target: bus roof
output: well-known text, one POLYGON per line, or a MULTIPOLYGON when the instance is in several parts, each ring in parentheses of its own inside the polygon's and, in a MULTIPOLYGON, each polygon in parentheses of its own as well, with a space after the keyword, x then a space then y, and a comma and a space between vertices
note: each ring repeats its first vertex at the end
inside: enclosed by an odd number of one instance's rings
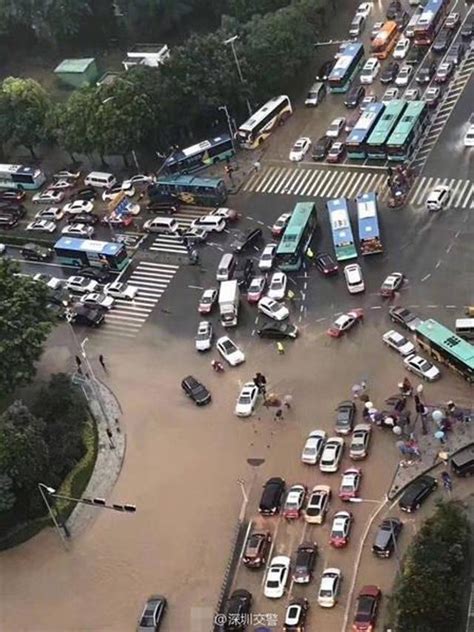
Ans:
POLYGON ((9 164, 0 164, 0 174, 3 173, 22 175, 29 175, 27 176, 33 175, 39 172, 40 170, 39 168, 35 167, 21 165, 9 164))
POLYGON ((350 66, 354 58, 362 51, 363 53, 363 44, 359 43, 348 43, 341 51, 335 65, 332 70, 329 76, 329 81, 334 80, 336 81, 342 79, 350 66))
POLYGON ((383 46, 387 41, 391 35, 394 30, 398 30, 398 26, 396 22, 392 20, 389 20, 384 23, 382 27, 378 32, 372 43, 373 47, 383 46))
POLYGON ((123 244, 118 243, 68 237, 62 237, 55 243, 54 248, 61 248, 87 252, 93 252, 106 255, 115 255, 123 248, 123 244))
POLYGON ((300 234, 304 229, 309 218, 315 210, 315 202, 300 202, 296 204, 291 216, 290 220, 277 249, 277 254, 283 254, 292 253, 299 241, 300 234))
POLYGON ((377 217, 377 194, 374 192, 370 192, 368 193, 364 193, 356 198, 358 219, 365 219, 373 217, 377 217))
POLYGON ((402 100, 393 100, 388 103, 383 114, 377 123, 368 140, 368 145, 378 145, 384 143, 388 136, 393 130, 396 124, 407 104, 407 102, 402 100))
POLYGON ((330 218, 330 222, 332 230, 345 230, 350 227, 346 198, 338 198, 336 199, 327 200, 327 206, 330 218))
POLYGON ((416 331, 447 351, 455 358, 462 362, 470 368, 474 370, 474 346, 470 344, 452 332, 443 325, 432 319, 429 319, 417 326, 416 331))
POLYGON ((165 160, 164 166, 171 166, 183 160, 226 142, 230 141, 231 139, 229 134, 223 134, 220 136, 216 137, 201 142, 179 151, 175 152, 165 160))
POLYGON ((289 101, 289 97, 285 95, 281 95, 271 99, 266 103, 245 122, 239 126, 239 130, 247 132, 252 132, 255 127, 266 117, 269 112, 277 106, 284 102, 285 100, 289 101))
POLYGON ((213 188, 217 187, 220 182, 224 182, 222 178, 205 178, 189 175, 171 175, 171 176, 158 177, 157 185, 168 184, 183 186, 197 186, 213 188))
POLYGON ((417 29, 424 28, 430 25, 432 21, 434 16, 438 13, 443 6, 447 0, 429 0, 429 2, 425 5, 424 9, 417 22, 416 27, 417 29))
POLYGON ((380 103, 371 103, 365 108, 348 137, 347 142, 348 144, 352 142, 362 142, 376 119, 384 109, 384 104, 380 103))
POLYGON ((401 118, 387 142, 389 146, 395 146, 402 145, 413 128, 420 115, 427 107, 425 101, 414 101, 409 103, 401 118))

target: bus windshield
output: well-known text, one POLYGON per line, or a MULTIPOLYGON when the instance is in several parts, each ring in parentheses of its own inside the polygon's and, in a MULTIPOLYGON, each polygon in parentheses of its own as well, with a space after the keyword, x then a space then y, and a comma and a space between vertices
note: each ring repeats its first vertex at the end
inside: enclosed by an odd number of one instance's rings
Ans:
POLYGON ((99 241, 87 239, 83 239, 63 237, 55 243, 54 248, 57 257, 60 263, 83 267, 87 266, 102 267, 112 270, 122 270, 129 263, 129 258, 124 244, 120 243, 99 241))
POLYGON ((237 133, 238 140, 242 147, 249 149, 257 148, 272 132, 277 127, 289 117, 292 113, 292 107, 289 97, 285 95, 281 95, 270 100, 251 116, 246 122, 239 126, 237 133))
POLYGON ((292 271, 297 270, 301 267, 304 255, 309 246, 315 228, 317 223, 317 214, 316 205, 311 202, 301 202, 296 204, 290 219, 276 252, 276 265, 283 271, 292 271))
POLYGON ((232 139, 229 134, 222 134, 222 135, 199 143, 182 150, 175 152, 166 159, 163 168, 166 172, 172 174, 193 172, 207 167, 219 161, 232 157, 235 153, 232 139))
POLYGON ((347 204, 345 198, 339 198, 326 201, 329 215, 331 229, 336 258, 339 261, 350 259, 357 257, 357 252, 354 244, 354 240, 348 212, 347 204))

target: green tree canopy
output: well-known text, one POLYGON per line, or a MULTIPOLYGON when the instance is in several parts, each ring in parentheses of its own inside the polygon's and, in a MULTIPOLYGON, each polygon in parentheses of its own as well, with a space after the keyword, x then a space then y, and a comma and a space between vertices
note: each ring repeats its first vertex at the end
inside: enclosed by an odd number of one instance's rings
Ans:
POLYGON ((35 364, 42 352, 44 344, 52 326, 52 320, 47 308, 48 294, 46 286, 29 278, 14 276, 17 269, 16 265, 8 260, 2 259, 0 265, 0 391, 12 392, 15 388, 30 382, 35 373, 35 364))

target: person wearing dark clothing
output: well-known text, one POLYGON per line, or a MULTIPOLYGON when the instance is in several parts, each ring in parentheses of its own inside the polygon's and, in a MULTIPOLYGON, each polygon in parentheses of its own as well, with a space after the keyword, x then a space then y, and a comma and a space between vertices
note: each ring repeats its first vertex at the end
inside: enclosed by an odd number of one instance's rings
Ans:
POLYGON ((254 379, 254 383, 258 388, 261 394, 265 396, 266 392, 266 386, 267 382, 265 376, 259 372, 257 372, 254 379))
POLYGON ((99 362, 104 370, 104 371, 108 371, 107 370, 104 358, 102 354, 100 354, 99 357, 99 362))

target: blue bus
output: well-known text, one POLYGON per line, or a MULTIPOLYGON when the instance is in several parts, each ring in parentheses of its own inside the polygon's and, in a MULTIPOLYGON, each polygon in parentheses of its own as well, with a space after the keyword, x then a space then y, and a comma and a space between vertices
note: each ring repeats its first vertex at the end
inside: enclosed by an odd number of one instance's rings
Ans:
POLYGON ((208 206, 218 206, 226 202, 228 192, 223 178, 204 178, 188 175, 178 175, 174 176, 159 177, 156 183, 151 186, 148 192, 151 203, 163 201, 169 202, 170 199, 175 199, 185 204, 208 206))
POLYGON ((365 159, 367 151, 366 142, 383 113, 385 107, 383 103, 370 103, 364 110, 348 137, 346 143, 347 156, 351 159, 365 159))
POLYGON ((359 43, 344 43, 341 47, 337 56, 336 62, 328 78, 328 83, 330 92, 337 93, 347 92, 357 72, 364 61, 364 51, 363 44, 359 43))
POLYGON ((277 266, 283 271, 296 271, 301 267, 304 256, 311 242, 312 236, 317 224, 317 210, 314 202, 299 202, 296 205, 280 242, 277 248, 275 261, 277 266))
POLYGON ((350 259, 357 257, 357 252, 354 244, 354 240, 348 212, 347 203, 345 198, 339 198, 326 201, 329 215, 331 229, 336 258, 339 261, 350 259))
POLYGON ((168 174, 185 173, 183 174, 194 172, 205 168, 218 162, 232 157, 235 153, 233 141, 229 134, 223 134, 217 137, 206 140, 182 150, 176 151, 166 159, 163 166, 163 170, 168 174))
POLYGON ((377 195, 375 192, 371 192, 362 194, 356 198, 357 214, 358 230, 360 250, 362 255, 378 254, 383 252, 383 248, 380 237, 380 232, 378 220, 377 195))
POLYGON ((67 265, 71 265, 81 267, 101 267, 108 270, 123 270, 129 262, 129 258, 124 244, 120 243, 99 241, 88 239, 83 239, 68 237, 62 237, 55 243, 54 248, 56 256, 60 263, 67 265))

